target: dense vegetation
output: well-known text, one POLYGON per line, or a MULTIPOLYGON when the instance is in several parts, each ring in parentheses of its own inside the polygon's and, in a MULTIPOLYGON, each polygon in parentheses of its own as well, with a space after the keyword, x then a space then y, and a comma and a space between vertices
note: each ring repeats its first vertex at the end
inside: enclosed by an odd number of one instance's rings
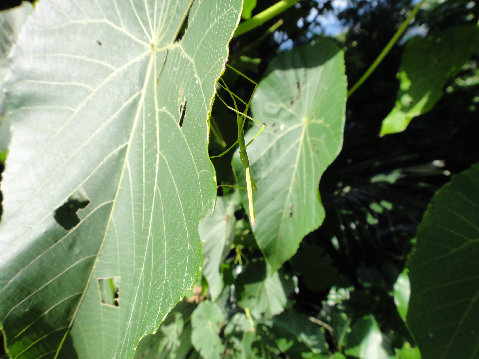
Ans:
MULTIPOLYGON (((268 1, 213 0, 99 1, 39 0, 34 9, 30 4, 0 13, 0 79, 6 94, 0 98, 0 136, 3 206, 0 228, 0 319, 5 349, 12 358, 221 358, 479 358, 479 167, 478 114, 479 92, 479 5, 470 1, 351 0, 346 4, 328 0, 268 1), (328 14, 341 22, 336 32, 324 20, 328 14), (363 76, 381 53, 386 55, 368 77, 363 76), (253 187, 255 218, 247 188, 253 187), (276 15, 261 25, 256 20, 268 14, 276 15), (236 142, 238 147, 217 158, 236 142)), ((18 3, 1 4, 6 9, 18 3)))

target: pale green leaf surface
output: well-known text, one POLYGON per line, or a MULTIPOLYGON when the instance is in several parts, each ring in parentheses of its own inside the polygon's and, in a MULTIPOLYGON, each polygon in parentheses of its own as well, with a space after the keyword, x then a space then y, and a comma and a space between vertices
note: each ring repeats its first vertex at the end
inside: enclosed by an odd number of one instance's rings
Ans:
POLYGON ((32 10, 32 5, 28 2, 23 2, 21 6, 0 12, 0 151, 5 150, 10 139, 10 135, 8 123, 5 117, 5 104, 4 83, 10 63, 8 56, 12 47, 16 41, 19 33, 26 19, 32 10))
POLYGON ((479 164, 475 164, 472 168, 452 177, 451 182, 440 189, 433 198, 418 229, 416 246, 408 262, 409 275, 411 286, 411 294, 407 317, 407 324, 413 335, 424 359, 441 359, 450 358, 473 359, 479 356, 479 196, 479 164))
POLYGON ((479 28, 473 25, 452 27, 438 32, 429 34, 424 38, 417 36, 408 41, 398 74, 400 85, 395 106, 388 116, 383 121, 380 133, 381 136, 404 131, 412 119, 431 110, 437 101, 441 98, 444 86, 448 80, 456 75, 470 56, 479 50, 479 28))
MULTIPOLYGON (((320 40, 315 43, 286 52, 280 53, 272 62, 265 76, 259 85, 252 103, 253 118, 266 124, 266 128, 248 148, 252 176, 259 190, 254 193, 257 225, 252 228, 259 246, 272 268, 276 270, 295 253, 303 237, 321 224, 324 217, 324 210, 318 198, 318 189, 320 177, 329 164, 333 161, 341 149, 345 116, 346 88, 343 54, 333 43, 327 40, 320 40)), ((241 187, 245 187, 244 169, 238 155, 234 157, 233 166, 241 187)), ((247 132, 248 139, 257 132, 258 128, 255 126, 247 132)), ((246 194, 242 190, 244 207, 248 208, 246 194)))
POLYGON ((375 319, 371 314, 360 319, 353 324, 351 331, 346 338, 345 348, 346 348, 344 352, 349 355, 362 359, 385 359, 389 357, 382 346, 382 341, 383 343, 381 332, 375 319))
POLYGON ((213 303, 209 301, 202 301, 192 314, 192 332, 191 341, 196 350, 199 351, 203 358, 212 359, 221 358, 221 355, 224 351, 224 347, 219 336, 219 332, 224 318, 219 308, 213 303))
POLYGON ((212 300, 215 301, 220 294, 223 287, 223 278, 220 270, 220 266, 230 250, 230 246, 234 238, 234 232, 236 220, 234 214, 237 201, 235 199, 236 195, 225 197, 218 197, 214 213, 207 216, 200 221, 199 231, 201 240, 204 241, 203 250, 203 264, 202 273, 208 282, 208 286, 212 300))
POLYGON ((213 168, 207 153, 207 119, 217 80, 223 70, 228 43, 240 17, 241 0, 217 0, 201 1, 177 0, 85 1, 41 0, 19 36, 7 85, 12 135, 2 187, 4 212, 0 226, 0 321, 5 333, 7 349, 14 358, 131 358, 138 342, 143 336, 155 332, 164 317, 193 284, 201 266, 201 244, 198 232, 199 219, 213 209, 216 192, 213 168), (78 211, 79 224, 67 231, 55 221, 55 210, 72 197, 90 201, 85 209, 78 211), (101 304, 99 280, 116 278, 119 285, 119 306, 101 304), (174 41, 189 10, 188 27, 180 42, 174 41), (184 121, 180 129, 181 105, 187 103, 184 121))
POLYGON ((399 314, 404 321, 406 321, 406 317, 407 313, 410 294, 410 284, 407 269, 405 269, 398 277, 394 285, 393 290, 394 296, 394 300, 399 314))

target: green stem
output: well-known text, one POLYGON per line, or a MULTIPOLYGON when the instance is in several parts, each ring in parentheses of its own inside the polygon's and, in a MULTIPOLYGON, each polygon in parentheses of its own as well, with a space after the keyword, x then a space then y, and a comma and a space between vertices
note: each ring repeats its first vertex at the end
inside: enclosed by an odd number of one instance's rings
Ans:
POLYGON ((275 4, 248 20, 244 22, 239 25, 235 32, 234 37, 239 36, 247 32, 252 30, 261 25, 267 21, 283 12, 290 7, 297 3, 300 0, 281 0, 275 4))
POLYGON ((362 85, 381 62, 391 49, 396 43, 407 28, 412 18, 414 17, 425 0, 421 0, 413 9, 410 14, 401 25, 394 35, 376 59, 362 76, 353 87, 349 90, 347 94, 348 98, 362 85))
POLYGON ((283 20, 281 19, 274 24, 262 35, 255 40, 247 46, 246 46, 242 49, 241 53, 236 53, 236 56, 231 56, 230 59, 232 60, 236 59, 236 58, 248 53, 249 51, 253 49, 264 40, 273 33, 283 24, 283 20))

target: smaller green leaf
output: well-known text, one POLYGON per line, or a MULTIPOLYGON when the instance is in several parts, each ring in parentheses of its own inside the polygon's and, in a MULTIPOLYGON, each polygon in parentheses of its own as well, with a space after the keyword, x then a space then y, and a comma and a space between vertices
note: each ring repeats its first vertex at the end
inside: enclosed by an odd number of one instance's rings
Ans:
POLYGON ((224 347, 219 336, 220 327, 224 319, 222 312, 215 304, 209 301, 202 301, 192 314, 192 332, 191 341, 196 350, 205 358, 211 359, 220 358, 224 351, 224 347))
POLYGON ((255 328, 251 326, 251 323, 244 313, 236 313, 227 324, 224 332, 225 336, 225 340, 228 344, 227 352, 231 352, 233 353, 231 357, 240 359, 257 358, 260 356, 253 346, 253 344, 258 338, 256 335, 255 328))
POLYGON ((401 349, 395 349, 395 355, 392 359, 421 359, 421 355, 419 349, 416 347, 411 347, 411 345, 410 344, 406 342, 401 349))
POLYGON ((316 324, 312 323, 306 316, 293 310, 288 310, 273 318, 273 331, 275 332, 277 345, 283 353, 292 358, 311 358, 322 353, 324 354, 329 352, 322 328, 316 324))
POLYGON ((333 329, 334 338, 338 349, 342 350, 344 345, 346 336, 351 330, 350 326, 351 320, 346 313, 342 312, 333 311, 331 315, 331 325, 333 329))
POLYGON ((252 315, 258 319, 263 314, 269 316, 273 316, 282 312, 286 305, 288 296, 293 290, 294 285, 292 279, 280 272, 275 272, 271 275, 270 269, 263 260, 258 260, 249 263, 243 272, 238 276, 237 283, 237 291, 238 305, 244 309, 249 309, 252 315))
POLYGON ((399 314, 404 321, 406 321, 406 317, 407 313, 410 294, 410 284, 407 269, 405 269, 398 277, 394 285, 394 301, 396 305, 399 314))
POLYGON ((381 136, 404 131, 412 119, 431 110, 442 95, 442 90, 448 79, 454 77, 460 70, 469 57, 479 49, 479 28, 473 25, 453 27, 439 32, 429 34, 424 38, 418 36, 411 39, 407 44, 398 75, 400 85, 395 106, 388 116, 383 121, 380 133, 381 136))
POLYGON ((223 279, 220 270, 220 266, 222 262, 226 257, 230 249, 230 246, 234 238, 235 220, 234 212, 238 201, 236 195, 225 197, 218 197, 214 213, 207 216, 201 221, 199 226, 200 238, 204 242, 203 249, 203 266, 202 273, 207 280, 212 300, 216 300, 223 288, 223 279))
POLYGON ((242 18, 246 20, 251 18, 252 12, 256 6, 257 2, 257 0, 244 0, 243 2, 243 6, 242 15, 241 13, 242 18))
POLYGON ((382 341, 383 343, 381 332, 375 319, 372 315, 368 315, 355 322, 351 329, 351 333, 346 337, 345 353, 348 355, 354 356, 361 359, 384 359, 389 357, 382 346, 382 341))

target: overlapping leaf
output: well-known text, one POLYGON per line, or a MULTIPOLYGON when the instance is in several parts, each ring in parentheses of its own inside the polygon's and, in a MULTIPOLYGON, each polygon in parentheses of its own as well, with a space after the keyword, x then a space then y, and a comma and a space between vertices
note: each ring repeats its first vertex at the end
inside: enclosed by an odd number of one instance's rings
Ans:
MULTIPOLYGON (((258 189, 255 193, 255 207, 257 215, 257 225, 253 227, 255 237, 269 264, 276 270, 295 253, 302 238, 320 225, 324 217, 324 211, 318 199, 318 189, 320 176, 341 150, 345 113, 346 91, 343 56, 335 45, 327 40, 321 40, 315 43, 280 54, 273 60, 267 73, 259 85, 252 104, 254 118, 266 124, 266 128, 248 148, 252 173, 258 189)), ((245 186, 244 172, 241 161, 236 157, 233 164, 241 186, 245 186)), ((248 133, 249 139, 258 129, 254 126, 248 133)), ((243 196, 244 208, 248 199, 243 196)))
POLYGON ((131 358, 140 338, 155 331, 167 313, 192 285, 201 265, 201 246, 198 233, 199 220, 214 204, 215 192, 214 171, 207 155, 207 118, 217 79, 222 71, 227 54, 227 45, 237 24, 241 9, 241 0, 182 0, 80 1, 42 0, 20 35, 7 85, 12 135, 2 189, 4 193, 4 213, 0 229, 0 318, 10 355, 25 358, 53 357, 66 358, 131 358), (75 226, 67 231, 59 225, 66 215, 75 226), (188 25, 183 37, 177 40, 186 17, 188 25), (109 285, 111 292, 107 299, 102 293, 108 292, 109 285))
POLYGON ((234 231, 236 220, 234 216, 235 207, 237 202, 235 194, 228 197, 218 197, 214 213, 211 214, 204 218, 200 223, 199 229, 201 240, 204 241, 203 252, 203 265, 202 274, 208 282, 209 291, 212 299, 216 300, 220 294, 223 288, 223 277, 220 268, 222 262, 225 258, 230 250, 230 246, 234 237, 234 231))
POLYGON ((477 163, 470 169, 454 176, 451 182, 439 190, 431 202, 419 227, 417 237, 417 244, 408 264, 411 287, 411 295, 407 315, 407 323, 418 345, 424 359, 432 358, 436 359, 455 358, 473 359, 478 357, 479 349, 478 335, 479 331, 479 251, 479 167, 477 163))
POLYGON ((219 336, 219 334, 224 318, 219 307, 209 301, 202 301, 192 314, 191 324, 192 322, 192 335, 191 339, 194 347, 200 352, 203 358, 219 359, 223 353, 224 347, 219 336))

